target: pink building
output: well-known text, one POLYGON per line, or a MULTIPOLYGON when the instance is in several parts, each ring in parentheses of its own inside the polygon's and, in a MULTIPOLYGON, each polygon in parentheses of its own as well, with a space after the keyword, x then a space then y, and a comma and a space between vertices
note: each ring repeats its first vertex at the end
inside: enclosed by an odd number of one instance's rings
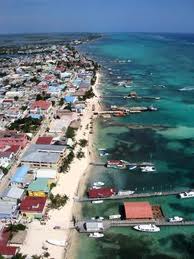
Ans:
POLYGON ((17 131, 11 131, 7 130, 9 131, 0 131, 0 145, 21 146, 19 147, 24 148, 26 145, 28 140, 27 139, 27 135, 24 133, 17 133, 17 131))

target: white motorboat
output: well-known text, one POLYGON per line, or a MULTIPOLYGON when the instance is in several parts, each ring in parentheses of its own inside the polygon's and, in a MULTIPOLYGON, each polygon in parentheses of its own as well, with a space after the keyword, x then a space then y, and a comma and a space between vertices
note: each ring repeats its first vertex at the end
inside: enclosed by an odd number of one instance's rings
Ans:
POLYGON ((91 220, 100 220, 98 221, 104 220, 104 217, 96 216, 97 217, 92 217, 91 220))
POLYGON ((92 204, 99 204, 103 203, 103 200, 96 200, 92 201, 92 204))
POLYGON ((52 245, 63 247, 65 247, 67 244, 67 242, 63 240, 59 241, 61 240, 52 240, 48 239, 47 241, 46 239, 46 242, 52 245))
POLYGON ((103 186, 104 184, 104 182, 103 182, 97 181, 99 182, 95 182, 94 181, 93 186, 103 186))
POLYGON ((145 172, 155 172, 156 170, 154 166, 144 166, 139 168, 142 170, 140 171, 145 172))
POLYGON ((117 215, 111 215, 110 214, 109 219, 120 219, 121 217, 121 215, 119 214, 117 215))
POLYGON ((178 216, 173 216, 175 217, 169 218, 169 222, 182 222, 184 219, 183 218, 178 216))
POLYGON ((194 191, 190 191, 188 192, 184 192, 179 194, 180 198, 190 198, 194 197, 194 191))
POLYGON ((136 165, 134 166, 129 166, 128 170, 129 169, 130 170, 134 170, 138 167, 136 165))
POLYGON ((90 233, 89 236, 91 238, 99 238, 104 237, 104 234, 103 233, 95 232, 94 233, 90 233))
POLYGON ((146 224, 142 225, 138 225, 134 226, 134 229, 139 231, 146 232, 159 232, 160 230, 160 228, 153 224, 146 224))
POLYGON ((123 196, 127 195, 131 195, 135 193, 135 191, 129 190, 121 190, 119 191, 118 191, 117 195, 123 196))

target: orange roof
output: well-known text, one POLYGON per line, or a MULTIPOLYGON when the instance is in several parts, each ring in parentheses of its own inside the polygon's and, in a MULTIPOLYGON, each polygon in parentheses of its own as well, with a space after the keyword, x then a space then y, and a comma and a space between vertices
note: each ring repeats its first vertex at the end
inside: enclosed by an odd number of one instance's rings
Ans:
POLYGON ((152 206, 148 203, 150 202, 126 202, 124 203, 125 215, 127 219, 148 219, 153 218, 152 206))
POLYGON ((39 108, 43 110, 47 110, 51 105, 51 102, 49 101, 41 100, 37 100, 39 101, 35 101, 31 106, 31 109, 34 109, 39 108))

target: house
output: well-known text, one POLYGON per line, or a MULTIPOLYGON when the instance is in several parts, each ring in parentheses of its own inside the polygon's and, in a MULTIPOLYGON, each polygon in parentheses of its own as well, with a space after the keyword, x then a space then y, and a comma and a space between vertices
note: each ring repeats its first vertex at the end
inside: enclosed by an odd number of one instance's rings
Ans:
POLYGON ((0 200, 0 219, 16 219, 18 217, 17 202, 18 201, 8 201, 0 200))
POLYGON ((37 178, 36 180, 31 183, 28 187, 27 192, 28 190, 28 195, 34 197, 46 197, 48 194, 50 190, 48 182, 48 178, 37 178))
POLYGON ((34 168, 50 168, 57 169, 60 165, 62 158, 65 156, 66 152, 66 147, 61 145, 52 145, 36 144, 32 144, 24 154, 22 158, 21 159, 21 163, 27 165, 28 165, 34 168))
POLYGON ((20 230, 17 232, 13 232, 12 235, 11 239, 8 242, 8 243, 11 247, 13 246, 17 247, 20 246, 18 247, 22 246, 25 240, 27 235, 27 231, 25 230, 20 230))
POLYGON ((85 223, 85 227, 87 232, 99 232, 104 230, 103 222, 93 221, 89 221, 85 223))
POLYGON ((66 103, 71 103, 71 104, 76 102, 77 101, 77 97, 73 96, 66 96, 65 95, 64 100, 66 103))
POLYGON ((36 142, 36 144, 44 144, 49 145, 47 144, 52 144, 53 137, 51 136, 41 136, 43 137, 39 137, 36 142))
POLYGON ((18 251, 18 247, 16 246, 9 246, 8 244, 10 236, 10 232, 8 232, 6 228, 2 227, 0 231, 0 255, 1 255, 5 258, 12 258, 18 251))
POLYGON ((60 119, 55 119, 51 122, 50 126, 49 133, 56 134, 64 134, 68 128, 72 121, 73 121, 77 120, 78 116, 76 113, 69 112, 65 114, 61 116, 60 115, 60 119))
POLYGON ((124 205, 125 217, 126 219, 135 220, 149 220, 153 219, 153 214, 152 207, 149 202, 125 202, 124 205))
POLYGON ((47 178, 49 183, 49 184, 56 181, 57 179, 57 170, 51 169, 38 169, 36 172, 36 176, 37 180, 39 178, 47 178))
POLYGON ((23 216, 31 217, 41 219, 44 215, 46 207, 46 202, 47 198, 45 197, 34 197, 26 196, 22 201, 20 205, 20 211, 23 216))
POLYGON ((51 109, 52 105, 53 104, 49 101, 43 100, 37 100, 39 101, 35 101, 31 104, 30 111, 32 113, 38 113, 47 112, 51 109))
POLYGON ((26 165, 22 165, 22 166, 17 168, 16 172, 14 174, 11 179, 11 185, 15 185, 22 186, 22 187, 28 185, 29 185, 29 184, 32 180, 33 179, 33 175, 32 174, 28 174, 29 170, 29 167, 26 165))
POLYGON ((24 133, 19 133, 16 131, 6 130, 8 131, 0 131, 0 145, 7 145, 14 146, 18 146, 22 148, 24 148, 26 145, 28 141, 27 139, 27 135, 24 133))
POLYGON ((24 189, 19 188, 16 186, 9 186, 1 195, 1 199, 3 200, 14 201, 21 200, 24 195, 24 189))

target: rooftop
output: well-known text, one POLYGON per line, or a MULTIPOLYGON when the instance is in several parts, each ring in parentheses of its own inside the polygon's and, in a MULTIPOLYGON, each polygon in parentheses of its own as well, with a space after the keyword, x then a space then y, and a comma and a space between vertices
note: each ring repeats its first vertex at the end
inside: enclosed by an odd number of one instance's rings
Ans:
POLYGON ((152 219, 153 217, 152 207, 149 202, 126 202, 124 203, 125 215, 127 219, 152 219))
POLYGON ((36 212, 40 213, 43 212, 46 202, 47 197, 34 197, 26 196, 22 201, 20 205, 20 210, 24 212, 36 212))

